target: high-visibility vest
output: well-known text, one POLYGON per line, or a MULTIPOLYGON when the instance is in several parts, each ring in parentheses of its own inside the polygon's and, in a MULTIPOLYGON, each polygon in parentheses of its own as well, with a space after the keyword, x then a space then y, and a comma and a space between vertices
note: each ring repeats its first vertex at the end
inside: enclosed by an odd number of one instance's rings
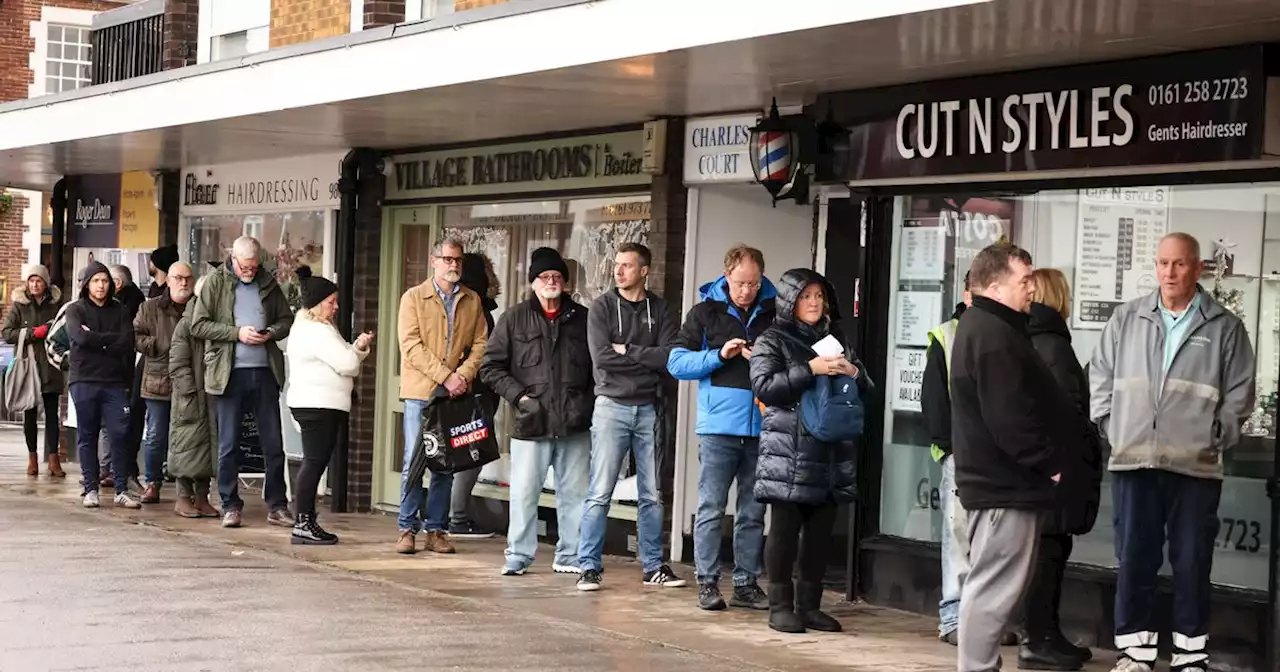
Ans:
MULTIPOLYGON (((949 395, 951 382, 951 360, 952 348, 959 319, 952 319, 931 329, 928 333, 929 347, 939 345, 943 350, 949 395)), ((945 456, 945 452, 936 444, 931 444, 931 456, 935 461, 939 461, 945 456)))

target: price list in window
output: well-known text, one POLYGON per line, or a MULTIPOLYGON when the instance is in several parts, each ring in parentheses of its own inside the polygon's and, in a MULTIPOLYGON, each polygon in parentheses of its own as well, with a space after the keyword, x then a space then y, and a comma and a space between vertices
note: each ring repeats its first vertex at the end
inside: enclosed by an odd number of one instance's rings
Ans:
POLYGON ((1154 291, 1158 285, 1155 274, 1154 259, 1160 239, 1168 232, 1169 187, 1159 186, 1080 190, 1076 239, 1076 269, 1073 290, 1073 327, 1084 329, 1101 329, 1119 305, 1154 291))

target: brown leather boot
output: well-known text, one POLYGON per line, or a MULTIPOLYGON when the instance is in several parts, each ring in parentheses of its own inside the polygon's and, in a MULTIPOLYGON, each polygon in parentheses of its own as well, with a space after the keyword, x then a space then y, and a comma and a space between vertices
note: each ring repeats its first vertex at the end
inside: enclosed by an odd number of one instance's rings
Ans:
POLYGON ((146 504, 155 504, 160 502, 160 489, 158 484, 152 483, 148 483, 144 490, 141 499, 141 503, 146 504))
POLYGON ((60 456, 56 453, 49 455, 48 462, 48 468, 50 477, 55 478, 65 478, 66 474, 61 465, 60 456))
POLYGON ((411 555, 417 553, 416 542, 416 536, 412 531, 400 531, 396 547, 396 552, 400 554, 411 555))
POLYGON ((444 554, 452 554, 457 552, 446 531, 440 530, 431 530, 427 532, 426 539, 424 546, 427 551, 444 554))
POLYGON ((194 502, 196 509, 200 512, 201 517, 210 518, 220 518, 223 514, 209 502, 210 488, 208 481, 204 482, 195 484, 195 489, 194 502))
POLYGON ((38 476, 38 458, 36 453, 29 453, 28 456, 27 475, 33 477, 38 476))
POLYGON ((193 498, 179 496, 176 499, 174 511, 176 515, 186 518, 194 519, 203 517, 200 511, 199 511, 193 498))

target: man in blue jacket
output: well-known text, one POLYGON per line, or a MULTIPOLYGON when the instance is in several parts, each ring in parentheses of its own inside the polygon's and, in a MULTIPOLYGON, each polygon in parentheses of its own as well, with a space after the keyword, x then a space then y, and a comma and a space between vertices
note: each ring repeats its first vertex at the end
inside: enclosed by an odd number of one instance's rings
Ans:
POLYGON ((751 389, 749 361, 755 338, 774 323, 776 290, 764 276, 764 260, 761 251, 739 244, 726 253, 724 276, 700 288, 702 302, 690 310, 668 362, 669 372, 679 380, 698 380, 698 423, 700 472, 698 489, 699 499, 694 528, 694 551, 701 609, 721 610, 727 607, 719 589, 721 528, 732 483, 737 479, 737 509, 734 524, 733 606, 762 610, 768 609, 768 598, 757 582, 761 573, 765 506, 753 497, 762 416, 751 389))

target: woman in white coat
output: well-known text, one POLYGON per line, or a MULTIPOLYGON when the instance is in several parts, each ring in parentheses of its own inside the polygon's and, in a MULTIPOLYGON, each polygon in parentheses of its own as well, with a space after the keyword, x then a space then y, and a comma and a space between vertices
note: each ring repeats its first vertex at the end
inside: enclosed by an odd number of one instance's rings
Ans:
POLYGON ((286 401, 300 430, 303 445, 304 457, 295 488, 296 523, 292 531, 292 544, 332 545, 338 542, 338 537, 319 527, 316 518, 316 500, 319 481, 330 460, 342 427, 348 423, 353 385, 374 338, 371 332, 361 334, 352 345, 347 343, 332 322, 337 309, 337 285, 322 277, 312 277, 309 267, 303 266, 297 270, 301 284, 302 307, 297 314, 287 346, 289 384, 286 401))

